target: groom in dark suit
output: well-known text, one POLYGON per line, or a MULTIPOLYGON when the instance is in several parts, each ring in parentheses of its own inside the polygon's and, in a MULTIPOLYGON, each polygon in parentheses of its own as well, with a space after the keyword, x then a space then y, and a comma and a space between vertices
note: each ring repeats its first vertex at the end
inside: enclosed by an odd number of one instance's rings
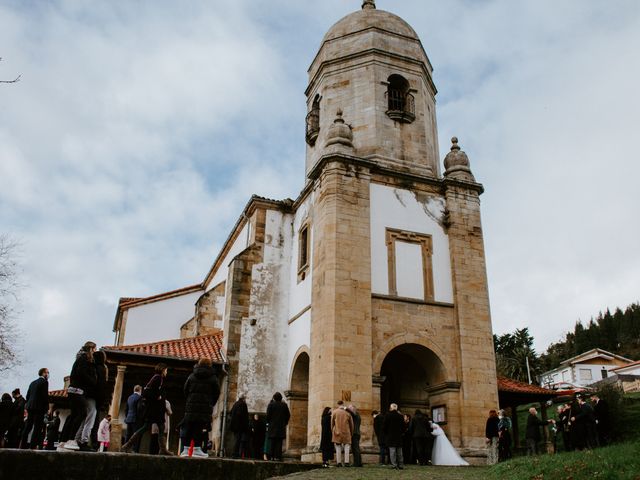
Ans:
POLYGON ((49 372, 47 368, 41 368, 38 373, 39 377, 30 384, 26 397, 26 401, 27 419, 23 430, 21 442, 21 448, 25 449, 28 448, 35 449, 41 446, 43 438, 44 416, 48 409, 48 382, 49 372), (30 443, 28 440, 32 427, 33 431, 30 443))

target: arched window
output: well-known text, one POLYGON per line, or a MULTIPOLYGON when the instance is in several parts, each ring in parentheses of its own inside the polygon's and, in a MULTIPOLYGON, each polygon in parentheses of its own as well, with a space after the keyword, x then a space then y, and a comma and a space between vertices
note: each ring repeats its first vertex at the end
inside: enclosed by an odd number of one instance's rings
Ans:
POLYGON ((403 77, 397 74, 393 74, 388 79, 387 99, 388 105, 387 115, 394 120, 406 123, 411 123, 415 118, 415 101, 413 96, 410 92, 410 87, 408 81, 403 77))
POLYGON ((321 98, 320 95, 316 95, 312 104, 312 107, 306 117, 306 140, 309 145, 313 146, 318 136, 320 128, 320 102, 321 98))

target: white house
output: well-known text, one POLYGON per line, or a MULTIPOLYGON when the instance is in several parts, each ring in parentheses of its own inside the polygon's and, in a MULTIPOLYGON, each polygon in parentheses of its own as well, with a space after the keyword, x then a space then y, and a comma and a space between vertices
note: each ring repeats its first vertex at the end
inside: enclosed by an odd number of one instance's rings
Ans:
POLYGON ((570 384, 581 387, 585 387, 606 378, 614 373, 614 369, 623 368, 634 363, 639 363, 626 358, 601 349, 596 348, 576 356, 563 361, 560 366, 553 370, 545 372, 540 375, 540 383, 542 387, 558 389, 561 384, 570 384))

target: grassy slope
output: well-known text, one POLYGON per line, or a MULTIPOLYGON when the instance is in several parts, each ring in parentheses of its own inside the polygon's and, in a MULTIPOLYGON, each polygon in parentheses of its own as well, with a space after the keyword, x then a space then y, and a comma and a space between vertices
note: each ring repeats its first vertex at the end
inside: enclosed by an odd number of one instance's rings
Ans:
POLYGON ((640 480, 640 441, 636 441, 597 449, 591 451, 563 453, 555 455, 541 455, 533 458, 521 457, 508 462, 497 465, 488 471, 488 478, 505 480, 640 480))

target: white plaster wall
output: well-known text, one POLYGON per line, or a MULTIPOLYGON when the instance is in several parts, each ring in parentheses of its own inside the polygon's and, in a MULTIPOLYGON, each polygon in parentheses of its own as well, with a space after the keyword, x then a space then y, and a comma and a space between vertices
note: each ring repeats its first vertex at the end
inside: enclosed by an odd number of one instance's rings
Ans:
MULTIPOLYGON (((582 386, 586 386, 599 381, 602 380, 601 372, 603 368, 608 371, 618 367, 617 365, 609 364, 575 364, 574 369, 576 382, 575 383, 582 386), (583 380, 581 374, 581 370, 591 370, 591 380, 583 380)), ((613 375, 613 372, 608 375, 610 376, 613 375)))
POLYGON ((268 210, 266 216, 264 258, 262 263, 254 265, 252 275, 251 300, 248 319, 242 323, 240 351, 239 391, 250 393, 247 401, 250 410, 265 411, 269 401, 275 391, 284 391, 287 387, 288 373, 287 352, 288 336, 289 276, 291 252, 291 242, 290 227, 293 216, 274 211, 268 210))
POLYGON ((191 293, 130 308, 128 310, 125 336, 123 345, 153 342, 170 339, 176 339, 180 337, 180 327, 195 314, 195 303, 202 294, 202 290, 191 293))
MULTIPOLYGON (((434 301, 453 303, 453 297, 450 258, 448 237, 436 219, 441 218, 445 203, 442 197, 431 196, 426 200, 419 200, 412 191, 372 183, 370 189, 371 219, 371 254, 372 276, 372 293, 389 294, 387 252, 387 247, 385 243, 386 228, 400 229, 432 236, 433 253, 432 258, 434 285, 434 301)), ((401 265, 404 259, 400 258, 396 262, 401 265)))
POLYGON ((312 272, 313 262, 313 245, 314 227, 310 209, 312 197, 310 194, 299 206, 293 217, 290 231, 291 245, 289 287, 290 291, 288 320, 298 314, 311 303, 312 272), (309 266, 304 280, 298 282, 298 266, 299 242, 298 235, 300 228, 308 220, 310 226, 308 235, 309 249, 309 266))
POLYGON ((240 232, 229 251, 222 261, 218 269, 214 274, 210 282, 206 286, 205 291, 208 291, 216 286, 221 282, 227 280, 229 265, 232 260, 248 246, 249 236, 249 223, 247 222, 240 232))
POLYGON ((294 322, 289 325, 289 336, 287 364, 288 364, 288 376, 291 372, 296 352, 303 346, 310 347, 311 310, 307 310, 304 314, 297 318, 294 322))
POLYGON ((614 373, 620 375, 640 375, 640 365, 636 365, 634 366, 630 366, 615 372, 611 372, 612 374, 614 373))

